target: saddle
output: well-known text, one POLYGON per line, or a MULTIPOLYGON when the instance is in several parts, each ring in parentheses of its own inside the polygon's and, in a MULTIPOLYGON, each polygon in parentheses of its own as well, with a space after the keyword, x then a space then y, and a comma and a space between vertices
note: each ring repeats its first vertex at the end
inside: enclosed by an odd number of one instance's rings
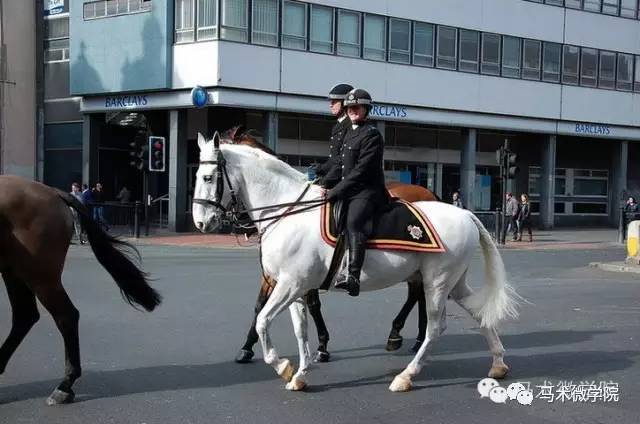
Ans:
MULTIPOLYGON (((445 248, 439 236, 428 218, 417 208, 410 203, 399 199, 393 199, 389 206, 373 217, 367 225, 371 230, 366 249, 376 249, 421 252, 444 252, 445 248)), ((345 208, 341 200, 332 204, 323 204, 321 214, 321 234, 324 241, 335 249, 328 273, 320 288, 324 290, 328 289, 336 273, 340 268, 346 248, 344 232, 345 208)))

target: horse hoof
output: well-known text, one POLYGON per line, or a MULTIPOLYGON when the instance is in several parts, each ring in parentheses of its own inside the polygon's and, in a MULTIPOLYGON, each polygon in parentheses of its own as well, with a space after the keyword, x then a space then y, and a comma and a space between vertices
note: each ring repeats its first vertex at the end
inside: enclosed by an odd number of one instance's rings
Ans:
POLYGON ((313 362, 318 363, 325 363, 329 362, 330 356, 329 352, 323 351, 317 351, 313 359, 313 362))
POLYGON ((287 382, 290 382, 294 374, 294 368, 291 363, 288 359, 285 359, 282 365, 281 364, 281 369, 278 373, 283 380, 287 382))
POLYGON ((398 375, 394 379, 388 389, 393 392, 406 392, 411 391, 412 387, 411 380, 405 377, 398 375))
POLYGON ((416 340, 415 344, 411 347, 410 352, 415 354, 416 353, 417 353, 422 345, 422 341, 416 340))
POLYGON ((290 382, 285 385, 286 389, 292 391, 301 391, 305 389, 306 387, 306 383, 303 379, 299 378, 295 377, 297 378, 293 378, 290 382))
POLYGON ((492 366, 488 374, 488 377, 496 379, 503 379, 507 374, 509 370, 509 367, 505 365, 501 365, 503 366, 492 366))
POLYGON ((387 342, 386 349, 388 351, 393 351, 397 350, 401 347, 403 342, 403 338, 401 337, 397 337, 399 338, 389 338, 387 342))
POLYGON ((74 391, 66 392, 56 388, 46 401, 47 405, 51 406, 56 405, 72 403, 75 397, 74 391))
POLYGON ((252 359, 254 355, 254 352, 250 350, 242 349, 241 349, 235 359, 235 362, 243 364, 252 362, 252 359))

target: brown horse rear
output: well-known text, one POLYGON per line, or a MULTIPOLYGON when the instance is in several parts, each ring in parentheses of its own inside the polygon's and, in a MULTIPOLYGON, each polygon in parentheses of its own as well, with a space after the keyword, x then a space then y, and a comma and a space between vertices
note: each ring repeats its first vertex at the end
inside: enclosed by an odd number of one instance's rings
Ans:
POLYGON ((128 253, 135 252, 134 247, 105 233, 91 218, 88 209, 70 194, 15 176, 0 176, 0 269, 12 308, 12 325, 9 335, 0 348, 0 375, 4 372, 7 363, 28 332, 40 317, 36 301, 36 297, 52 316, 63 338, 65 347, 65 377, 47 400, 48 405, 71 402, 74 397, 72 386, 81 373, 78 327, 79 313, 69 298, 62 285, 61 276, 72 233, 72 216, 69 207, 75 210, 85 230, 95 256, 116 282, 125 300, 132 304, 137 303, 151 312, 161 301, 160 295, 147 284, 146 276, 130 258, 128 253))

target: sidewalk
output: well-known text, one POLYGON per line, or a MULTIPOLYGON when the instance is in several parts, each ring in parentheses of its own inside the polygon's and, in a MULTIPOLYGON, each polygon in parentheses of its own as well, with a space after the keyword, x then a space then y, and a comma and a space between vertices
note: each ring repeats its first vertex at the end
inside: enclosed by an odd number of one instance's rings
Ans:
MULTIPOLYGON (((524 241, 520 242, 515 242, 508 240, 506 246, 498 246, 502 249, 525 250, 554 250, 577 249, 598 249, 606 247, 619 247, 623 249, 623 245, 617 243, 617 229, 586 228, 584 229, 562 229, 534 232, 533 237, 533 242, 524 241)), ((205 234, 195 233, 174 233, 162 230, 148 237, 126 239, 140 245, 153 245, 212 248, 254 248, 258 245, 255 236, 248 240, 242 235, 205 234)), ((523 240, 528 240, 528 236, 524 235, 523 240)))

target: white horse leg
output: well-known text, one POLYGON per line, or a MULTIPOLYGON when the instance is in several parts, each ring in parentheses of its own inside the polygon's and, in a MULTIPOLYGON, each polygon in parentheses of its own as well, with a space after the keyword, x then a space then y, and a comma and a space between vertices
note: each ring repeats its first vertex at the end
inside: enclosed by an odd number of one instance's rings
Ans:
POLYGON ((272 343, 268 330, 269 325, 273 319, 293 302, 297 298, 302 294, 294 292, 288 284, 279 280, 269 299, 259 314, 256 321, 256 332, 258 333, 263 352, 265 363, 272 366, 275 370, 285 381, 289 382, 294 374, 294 367, 288 359, 284 358, 279 358, 278 354, 272 343))
POLYGON ((473 294, 473 290, 468 286, 465 280, 466 272, 456 285, 451 293, 451 297, 466 311, 477 321, 481 331, 488 343, 489 349, 493 356, 492 366, 488 374, 490 378, 503 379, 509 371, 509 367, 504 363, 504 356, 505 350, 495 328, 488 328, 480 326, 480 320, 472 309, 466 304, 465 300, 473 294))
POLYGON ((447 294, 442 292, 434 293, 434 289, 430 288, 425 292, 426 298, 426 305, 428 322, 427 327, 426 336, 420 348, 413 359, 405 369, 399 374, 394 379, 388 389, 393 392, 401 392, 410 391, 412 387, 412 383, 411 379, 421 371, 423 364, 423 359, 433 346, 436 341, 444 330, 441 326, 446 323, 444 318, 447 294))
POLYGON ((286 389, 294 391, 302 390, 306 387, 306 383, 303 377, 307 374, 310 362, 310 355, 307 332, 307 315, 306 306, 303 299, 299 298, 293 303, 289 307, 295 335, 297 339, 299 352, 299 367, 297 372, 287 384, 286 389))

